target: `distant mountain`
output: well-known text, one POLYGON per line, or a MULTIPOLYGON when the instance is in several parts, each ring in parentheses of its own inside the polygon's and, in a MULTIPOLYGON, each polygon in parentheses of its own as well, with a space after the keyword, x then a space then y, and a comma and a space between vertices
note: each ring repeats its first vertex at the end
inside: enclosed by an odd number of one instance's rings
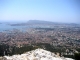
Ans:
POLYGON ((26 23, 31 24, 54 24, 54 22, 45 21, 35 20, 30 20, 26 23))
POLYGON ((58 53, 57 55, 48 51, 41 49, 37 49, 32 51, 19 55, 7 56, 5 56, 1 59, 4 60, 73 60, 75 59, 68 58, 60 57, 58 53))
POLYGON ((47 21, 35 20, 30 20, 24 23, 18 23, 14 24, 16 23, 10 24, 8 25, 15 26, 21 26, 34 25, 71 25, 78 26, 78 24, 70 23, 63 23, 53 22, 47 21))
POLYGON ((57 23, 46 21, 34 20, 29 20, 28 22, 24 23, 11 24, 9 25, 14 26, 18 26, 31 25, 38 25, 36 24, 40 25, 45 24, 45 25, 48 24, 46 25, 50 24, 48 25, 55 24, 57 23))

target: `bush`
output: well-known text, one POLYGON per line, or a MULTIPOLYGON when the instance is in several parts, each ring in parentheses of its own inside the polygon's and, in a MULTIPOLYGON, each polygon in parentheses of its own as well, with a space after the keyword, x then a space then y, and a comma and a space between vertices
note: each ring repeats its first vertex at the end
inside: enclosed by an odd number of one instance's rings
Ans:
POLYGON ((75 60, 80 60, 80 53, 75 53, 75 54, 74 57, 75 55, 75 60))

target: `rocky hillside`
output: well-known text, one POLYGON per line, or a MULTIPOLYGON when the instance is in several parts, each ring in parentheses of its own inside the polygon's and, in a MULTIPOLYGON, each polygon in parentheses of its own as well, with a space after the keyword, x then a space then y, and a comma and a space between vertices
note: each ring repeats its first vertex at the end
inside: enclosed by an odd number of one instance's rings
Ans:
POLYGON ((59 54, 55 54, 50 52, 51 51, 47 51, 42 49, 35 49, 37 50, 33 50, 20 55, 7 56, 5 56, 1 59, 0 60, 73 60, 75 59, 61 57, 60 58, 59 54))

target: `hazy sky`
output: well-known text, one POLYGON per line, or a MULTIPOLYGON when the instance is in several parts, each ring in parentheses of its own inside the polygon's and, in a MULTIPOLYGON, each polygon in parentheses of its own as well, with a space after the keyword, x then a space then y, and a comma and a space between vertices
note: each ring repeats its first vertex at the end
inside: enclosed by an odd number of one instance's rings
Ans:
POLYGON ((80 2, 79 0, 0 0, 0 21, 21 21, 36 20, 44 20, 56 22, 74 22, 72 23, 77 22, 79 22, 80 19, 79 18, 80 14, 79 16, 80 12, 79 8, 80 10, 80 4, 79 6, 80 2))

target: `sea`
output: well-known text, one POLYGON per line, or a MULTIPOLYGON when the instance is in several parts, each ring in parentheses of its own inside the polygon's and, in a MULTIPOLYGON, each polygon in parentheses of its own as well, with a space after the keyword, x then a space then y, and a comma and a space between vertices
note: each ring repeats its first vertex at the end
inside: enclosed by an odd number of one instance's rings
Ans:
POLYGON ((12 30, 16 29, 24 31, 25 30, 30 27, 28 26, 11 26, 10 24, 6 23, 0 23, 0 32, 12 31, 12 30))

